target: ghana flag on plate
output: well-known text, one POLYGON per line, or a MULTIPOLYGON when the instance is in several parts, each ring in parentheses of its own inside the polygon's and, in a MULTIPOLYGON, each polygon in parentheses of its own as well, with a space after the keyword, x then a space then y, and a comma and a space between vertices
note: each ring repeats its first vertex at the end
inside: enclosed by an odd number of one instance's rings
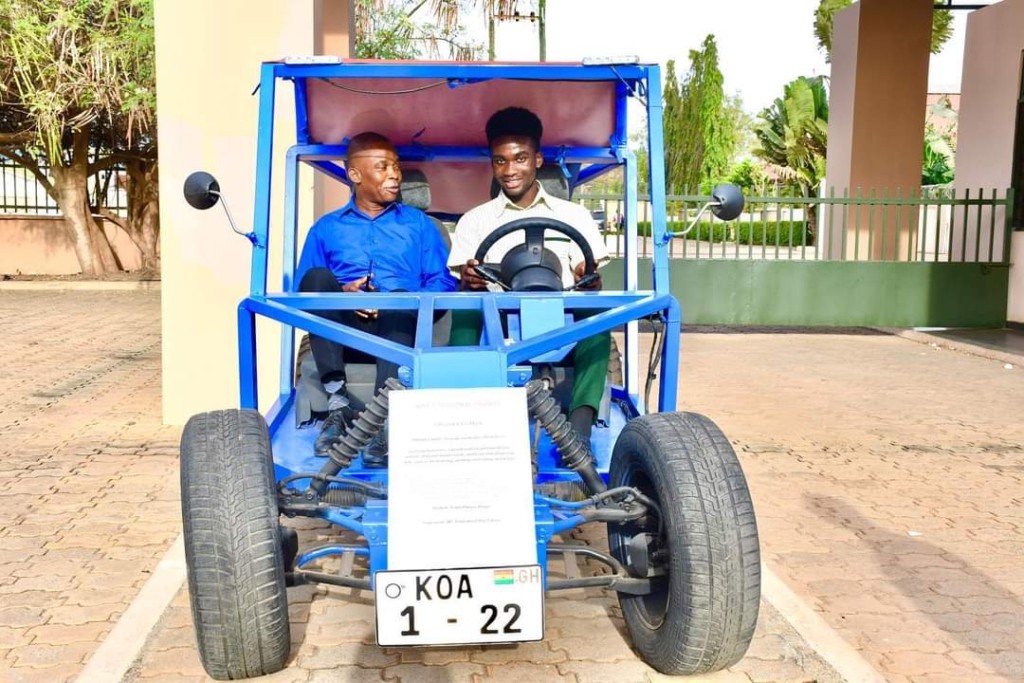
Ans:
POLYGON ((493 576, 494 576, 494 585, 508 585, 514 583, 514 574, 512 569, 503 569, 499 570, 494 570, 493 576))

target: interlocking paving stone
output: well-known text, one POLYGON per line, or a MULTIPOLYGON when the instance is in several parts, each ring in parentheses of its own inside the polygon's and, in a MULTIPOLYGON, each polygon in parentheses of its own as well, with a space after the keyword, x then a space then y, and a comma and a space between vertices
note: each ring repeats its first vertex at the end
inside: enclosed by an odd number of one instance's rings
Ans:
MULTIPOLYGON (((680 408, 706 413, 720 425, 741 456, 756 504, 764 559, 799 595, 891 681, 1017 681, 1024 666, 1024 579, 1019 558, 1024 549, 1024 464, 1024 376, 993 361, 880 335, 691 334, 683 338, 680 408)), ((159 294, 137 292, 0 292, 0 317, 6 324, 0 343, 0 544, 19 558, 0 574, 0 679, 63 681, 72 679, 137 591, 180 528, 176 469, 178 429, 159 425, 159 294)), ((588 658, 580 620, 611 639, 622 624, 613 596, 592 589, 550 599, 547 618, 554 625, 543 643, 503 649, 379 650, 372 645, 373 601, 355 591, 304 588, 293 592, 293 652, 290 667, 269 681, 456 680, 501 680, 526 669, 571 680, 667 680, 633 659, 588 658)), ((690 680, 709 682, 835 680, 834 674, 771 607, 765 604, 748 658, 729 671, 690 680)), ((133 676, 140 681, 205 681, 195 655, 185 594, 169 608, 133 676)), ((303 533, 323 538, 328 530, 312 525, 303 533)))
MULTIPOLYGON (((600 589, 584 589, 576 599, 553 594, 546 604, 547 633, 544 641, 511 646, 424 648, 377 648, 374 644, 372 606, 368 594, 348 589, 306 586, 288 594, 293 604, 303 608, 291 610, 292 654, 287 672, 300 680, 349 681, 377 680, 422 681, 613 681, 617 682, 664 680, 653 670, 642 663, 629 644, 615 595, 600 589)), ((821 683, 839 683, 839 679, 775 610, 762 602, 759 626, 748 657, 728 672, 706 679, 726 683, 733 681, 773 680, 785 683, 815 679, 821 683)), ((181 589, 150 641, 133 679, 138 683, 158 681, 167 673, 193 672, 197 661, 194 655, 186 656, 182 645, 192 637, 186 588, 181 589), (168 671, 176 657, 183 660, 179 670, 168 671)), ((335 537, 324 524, 296 523, 302 543, 320 543, 335 537)), ((573 540, 600 546, 607 543, 603 526, 575 533, 573 540)))
POLYGON ((20 559, 0 580, 0 681, 71 681, 130 602, 180 528, 177 483, 177 428, 160 425, 160 330, 158 293, 0 291, 0 470, 0 544, 4 561, 15 555, 20 559))
POLYGON ((680 408, 708 414, 720 425, 739 453, 752 490, 764 556, 774 571, 887 678, 925 683, 942 680, 1023 680, 1024 676, 1024 593, 1020 555, 1024 547, 1024 438, 1024 374, 995 361, 948 350, 938 350, 889 336, 824 334, 692 334, 683 338, 680 408))

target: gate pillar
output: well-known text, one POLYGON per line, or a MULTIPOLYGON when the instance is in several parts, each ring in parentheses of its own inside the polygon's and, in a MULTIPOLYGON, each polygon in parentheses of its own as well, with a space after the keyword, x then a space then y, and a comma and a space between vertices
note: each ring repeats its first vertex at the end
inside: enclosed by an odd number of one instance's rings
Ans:
MULTIPOLYGON (((834 16, 827 164, 827 183, 839 198, 848 187, 851 197, 861 188, 866 198, 874 188, 880 194, 885 187, 892 197, 898 188, 904 198, 920 191, 933 6, 933 0, 860 0, 834 16)), ((913 252, 910 242, 916 239, 916 217, 903 210, 896 230, 896 211, 886 216, 887 234, 882 237, 882 209, 851 210, 847 220, 846 253, 842 254, 842 234, 823 235, 830 258, 882 259, 906 260, 913 252), (868 237, 869 219, 874 234, 868 237), (854 253, 855 243, 861 253, 854 253)))

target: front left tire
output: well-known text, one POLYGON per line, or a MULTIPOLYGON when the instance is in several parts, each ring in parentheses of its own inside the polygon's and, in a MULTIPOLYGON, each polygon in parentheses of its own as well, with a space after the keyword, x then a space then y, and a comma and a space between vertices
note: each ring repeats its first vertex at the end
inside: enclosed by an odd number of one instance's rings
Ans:
POLYGON ((269 433, 263 417, 253 410, 225 410, 194 415, 185 426, 181 443, 181 498, 190 601, 200 659, 209 676, 219 680, 232 680, 274 673, 284 667, 289 656, 290 636, 285 579, 285 561, 277 501, 269 433))

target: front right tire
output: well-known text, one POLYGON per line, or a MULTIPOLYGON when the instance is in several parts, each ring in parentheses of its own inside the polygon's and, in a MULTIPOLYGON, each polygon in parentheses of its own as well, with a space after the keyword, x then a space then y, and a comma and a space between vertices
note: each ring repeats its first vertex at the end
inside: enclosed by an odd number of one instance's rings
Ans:
POLYGON ((626 524, 608 524, 610 552, 628 569, 654 564, 661 569, 653 592, 647 595, 619 594, 622 612, 635 648, 649 665, 666 674, 685 675, 715 672, 737 663, 746 652, 755 631, 760 601, 760 563, 757 527, 749 491, 738 458, 722 432, 706 417, 692 413, 650 414, 631 420, 618 436, 612 456, 609 486, 635 486, 659 505, 664 521, 659 528, 657 514, 626 524), (643 552, 651 562, 635 562, 629 553, 643 552), (630 541, 642 534, 652 542, 630 546, 630 541))

